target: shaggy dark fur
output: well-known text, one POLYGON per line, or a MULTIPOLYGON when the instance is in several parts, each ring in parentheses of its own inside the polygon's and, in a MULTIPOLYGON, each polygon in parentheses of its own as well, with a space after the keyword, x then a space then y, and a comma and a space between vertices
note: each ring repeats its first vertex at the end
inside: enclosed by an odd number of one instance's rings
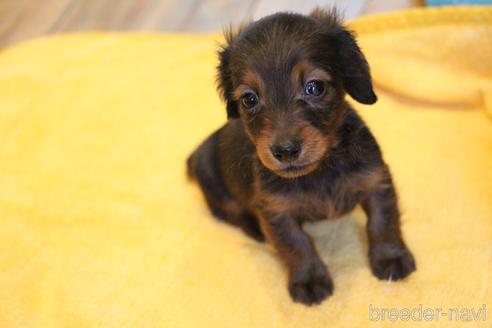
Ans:
POLYGON ((332 281, 310 238, 301 228, 302 222, 338 217, 350 211, 360 202, 368 217, 367 229, 370 265, 375 276, 380 279, 402 279, 415 270, 415 263, 412 255, 401 237, 397 198, 390 173, 375 139, 363 121, 344 99, 345 93, 361 103, 372 105, 377 99, 373 91, 369 67, 352 34, 343 27, 334 13, 317 9, 309 16, 285 13, 279 13, 242 27, 236 33, 227 33, 227 44, 219 51, 218 80, 219 90, 227 105, 228 122, 208 138, 188 159, 188 174, 198 181, 213 214, 218 218, 242 228, 245 233, 259 241, 263 241, 265 236, 273 243, 289 272, 288 288, 293 300, 309 305, 319 303, 333 292, 332 281))

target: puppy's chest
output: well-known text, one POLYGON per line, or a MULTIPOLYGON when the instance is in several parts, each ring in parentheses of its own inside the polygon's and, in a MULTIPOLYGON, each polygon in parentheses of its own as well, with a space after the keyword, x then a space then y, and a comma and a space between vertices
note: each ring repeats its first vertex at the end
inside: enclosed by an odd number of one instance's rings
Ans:
POLYGON ((304 220, 311 221, 315 221, 327 218, 335 218, 343 215, 352 210, 359 200, 359 194, 350 188, 337 188, 336 185, 333 189, 327 188, 326 189, 318 188, 314 190, 304 190, 302 189, 279 193, 271 194, 266 198, 265 205, 266 209, 276 214, 285 214, 294 215, 304 220))
POLYGON ((302 220, 315 221, 327 218, 335 218, 341 216, 351 210, 352 210, 356 203, 351 199, 350 195, 333 195, 326 193, 300 192, 292 195, 292 212, 296 213, 302 220))

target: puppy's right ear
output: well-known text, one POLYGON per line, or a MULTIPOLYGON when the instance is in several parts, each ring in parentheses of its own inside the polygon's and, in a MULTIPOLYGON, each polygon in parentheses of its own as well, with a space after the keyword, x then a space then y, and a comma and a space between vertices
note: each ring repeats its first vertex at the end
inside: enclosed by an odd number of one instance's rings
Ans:
POLYGON ((218 53, 219 61, 217 68, 217 84, 218 90, 223 100, 226 102, 227 116, 230 119, 239 117, 238 103, 233 98, 233 93, 232 74, 230 68, 230 49, 233 38, 233 33, 230 31, 225 32, 226 40, 226 45, 222 46, 218 53))

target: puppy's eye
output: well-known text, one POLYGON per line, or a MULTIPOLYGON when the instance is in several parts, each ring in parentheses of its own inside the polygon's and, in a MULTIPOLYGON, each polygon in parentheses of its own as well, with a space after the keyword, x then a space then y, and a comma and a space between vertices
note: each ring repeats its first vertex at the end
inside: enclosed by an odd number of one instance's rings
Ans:
POLYGON ((324 93, 325 88, 324 84, 322 81, 316 80, 312 80, 308 82, 307 82, 304 88, 304 92, 306 95, 313 96, 319 96, 324 93))
POLYGON ((254 107, 258 104, 258 99, 257 95, 251 92, 248 92, 241 97, 241 102, 243 106, 247 109, 250 109, 254 107))

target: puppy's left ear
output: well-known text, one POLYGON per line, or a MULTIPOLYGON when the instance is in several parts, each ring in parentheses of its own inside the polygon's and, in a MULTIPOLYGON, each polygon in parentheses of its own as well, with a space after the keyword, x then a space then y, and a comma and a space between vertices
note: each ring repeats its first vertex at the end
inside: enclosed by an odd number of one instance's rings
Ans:
POLYGON ((373 104, 378 100, 373 90, 369 66, 363 54, 358 46, 352 33, 342 27, 334 33, 334 38, 337 60, 339 64, 338 70, 340 72, 345 90, 349 93, 352 98, 363 104, 373 104))
POLYGON ((222 99, 226 102, 227 118, 239 118, 238 102, 233 99, 233 90, 232 75, 230 67, 230 45, 234 36, 231 30, 225 32, 225 35, 227 42, 218 53, 219 61, 217 68, 217 87, 222 99))

